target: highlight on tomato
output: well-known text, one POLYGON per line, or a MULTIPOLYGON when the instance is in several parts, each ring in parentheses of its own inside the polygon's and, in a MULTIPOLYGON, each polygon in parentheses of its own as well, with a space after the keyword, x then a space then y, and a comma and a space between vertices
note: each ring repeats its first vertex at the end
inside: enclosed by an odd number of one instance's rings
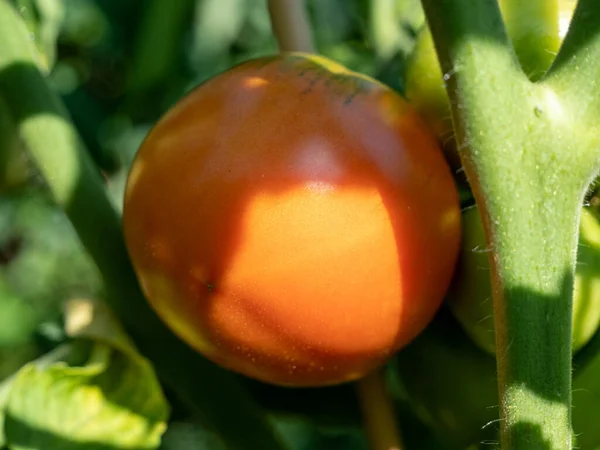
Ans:
POLYGON ((140 148, 130 172, 124 202, 124 232, 132 262, 148 300, 167 325, 185 341, 214 362, 252 378, 280 385, 301 386, 329 385, 357 379, 377 367, 421 332, 432 318, 444 297, 454 269, 460 241, 460 213, 456 187, 434 137, 410 105, 395 92, 370 78, 350 71, 324 58, 299 54, 285 54, 245 62, 211 79, 187 95, 159 121, 140 148))
MULTIPOLYGON (((447 304, 466 332, 479 347, 489 353, 495 353, 495 340, 493 306, 491 288, 489 259, 482 222, 477 207, 473 206, 462 212, 462 235, 461 250, 455 276, 447 297, 447 304)), ((600 324, 600 223, 593 207, 584 206, 581 211, 580 231, 573 302, 573 312, 572 347, 574 352, 582 348, 592 337, 600 324)))

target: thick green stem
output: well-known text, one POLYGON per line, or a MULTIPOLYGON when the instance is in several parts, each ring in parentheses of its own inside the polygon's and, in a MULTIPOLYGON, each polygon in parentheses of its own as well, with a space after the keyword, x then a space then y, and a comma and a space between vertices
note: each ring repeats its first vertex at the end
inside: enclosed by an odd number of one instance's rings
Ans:
POLYGON ((82 241, 102 273, 107 291, 107 301, 119 317, 139 348, 154 364, 160 377, 177 393, 181 400, 204 419, 206 425, 213 428, 231 449, 263 448, 278 449, 281 445, 261 412, 231 374, 208 362, 176 338, 161 322, 144 299, 129 261, 122 234, 120 219, 108 200, 100 174, 84 148, 59 99, 49 88, 34 64, 35 53, 24 24, 6 0, 0 0, 0 94, 4 96, 14 118, 19 133, 58 203, 67 213, 82 241))
MULTIPOLYGON (((577 133, 583 137, 588 137, 586 148, 600 148, 600 92, 600 6, 597 0, 579 0, 568 32, 561 48, 553 64, 543 81, 562 96, 563 102, 568 106, 573 122, 580 124, 577 133)), ((574 150, 579 153, 582 149, 574 150)))
MULTIPOLYGON (((577 114, 575 119, 579 126, 579 135, 589 137, 589 147, 599 149, 600 145, 600 89, 598 82, 600 78, 600 9, 596 0, 579 0, 570 28, 563 45, 546 78, 545 82, 561 93, 565 101, 569 102, 572 110, 577 114)), ((600 330, 598 330, 592 340, 574 357, 574 365, 577 369, 587 366, 600 352, 600 330)))
POLYGON ((600 110, 600 89, 589 89, 597 85, 597 81, 600 75, 600 8, 597 0, 579 0, 571 21, 571 25, 560 50, 547 76, 558 86, 565 90, 571 90, 575 92, 585 89, 588 95, 589 106, 593 106, 596 113, 600 110))
POLYGON ((451 100, 453 121, 463 164, 481 212, 490 251, 492 274, 500 404, 502 449, 545 450, 571 450, 570 401, 572 292, 580 207, 584 191, 595 171, 597 156, 589 138, 577 136, 578 124, 573 120, 578 114, 550 83, 530 83, 521 69, 509 42, 496 0, 422 0, 441 64, 446 74, 448 94, 451 100))

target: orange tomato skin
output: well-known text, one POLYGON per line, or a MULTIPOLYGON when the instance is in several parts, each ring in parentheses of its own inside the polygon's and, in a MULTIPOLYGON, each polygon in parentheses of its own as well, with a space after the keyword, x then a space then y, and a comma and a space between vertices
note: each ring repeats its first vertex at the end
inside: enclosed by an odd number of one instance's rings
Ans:
POLYGON ((329 385, 356 379, 378 366, 423 330, 439 307, 452 275, 459 246, 460 214, 456 188, 434 138, 407 103, 387 87, 315 56, 288 54, 242 63, 193 90, 158 122, 141 147, 130 171, 124 204, 125 239, 143 291, 159 315, 185 341, 218 364, 253 378, 280 385, 299 386, 329 385))

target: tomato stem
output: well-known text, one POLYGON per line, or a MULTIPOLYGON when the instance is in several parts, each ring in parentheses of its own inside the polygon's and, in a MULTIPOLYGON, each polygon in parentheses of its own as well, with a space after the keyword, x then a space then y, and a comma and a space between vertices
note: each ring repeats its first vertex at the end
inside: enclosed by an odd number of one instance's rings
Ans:
POLYGON ((58 96, 49 88, 36 65, 36 52, 23 21, 8 1, 0 1, 0 93, 6 101, 16 125, 18 133, 25 143, 34 162, 43 176, 57 204, 65 210, 81 240, 101 272, 105 283, 107 303, 117 315, 141 352, 153 362, 162 381, 174 391, 183 403, 202 418, 204 424, 218 433, 229 449, 261 448, 275 450, 284 448, 266 418, 245 390, 230 373, 210 363, 181 342, 162 323, 144 299, 128 256, 121 229, 121 220, 108 198, 101 176, 83 145, 58 96))
POLYGON ((278 42, 280 51, 283 52, 303 52, 312 53, 315 51, 311 29, 306 10, 305 0, 269 0, 268 4, 272 27, 278 42))
POLYGON ((600 114, 600 91, 597 87, 596 80, 600 79, 600 9, 596 0, 579 0, 575 9, 570 26, 562 46, 547 75, 545 81, 564 96, 566 100, 573 104, 575 109, 579 112, 577 119, 581 122, 583 128, 589 128, 595 131, 596 140, 599 135, 597 118, 600 114))
POLYGON ((396 422, 396 417, 392 400, 386 388, 384 369, 372 372, 356 382, 357 395, 361 406, 364 424, 370 445, 370 450, 402 450, 403 446, 396 422))
POLYGON ((597 121, 600 90, 590 88, 590 80, 597 79, 600 56, 586 65, 589 57, 600 54, 600 35, 591 32, 600 22, 600 15, 592 1, 582 0, 563 51, 547 76, 537 83, 531 82, 521 68, 507 35, 497 2, 493 0, 422 0, 445 77, 460 156, 481 214, 489 248, 493 292, 500 405, 501 441, 503 449, 537 449, 570 450, 572 445, 571 418, 571 318, 580 207, 586 189, 599 167, 600 142, 597 121))

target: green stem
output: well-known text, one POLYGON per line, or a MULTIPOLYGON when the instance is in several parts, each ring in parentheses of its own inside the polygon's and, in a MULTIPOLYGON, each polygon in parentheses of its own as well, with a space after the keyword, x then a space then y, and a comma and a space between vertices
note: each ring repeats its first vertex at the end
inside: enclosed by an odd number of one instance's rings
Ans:
MULTIPOLYGON (((591 137, 589 147, 600 148, 600 123, 597 119, 600 115, 600 89, 590 89, 600 78, 600 9, 596 0, 579 0, 565 41, 545 80, 550 85, 562 94, 571 105, 571 109, 576 113, 581 132, 587 130, 587 134, 591 137)), ((583 369, 594 360, 600 352, 600 329, 590 341, 574 358, 574 366, 576 370, 583 369)))
POLYGON ((596 0, 579 0, 572 18, 571 24, 562 46, 554 62, 545 78, 545 82, 562 95, 574 117, 580 124, 582 130, 595 131, 586 133, 595 141, 589 143, 589 147, 600 143, 600 123, 597 119, 600 115, 600 89, 597 84, 600 77, 600 6, 596 0))
POLYGON ((280 51, 284 53, 288 51, 314 53, 314 45, 310 26, 304 0, 268 0, 269 13, 273 30, 278 42, 280 51))
POLYGON ((394 407, 392 400, 386 388, 385 379, 383 369, 368 374, 356 383, 357 394, 361 406, 364 424, 370 444, 370 450, 401 450, 404 448, 401 440, 396 421, 394 407))
MULTIPOLYGON (((572 86, 573 90, 582 87, 589 88, 589 80, 595 80, 600 72, 600 10, 597 0, 579 0, 573 15, 568 33, 565 37, 561 48, 552 66, 551 71, 553 78, 561 78, 561 84, 572 86)), ((596 89, 588 93, 596 105, 600 102, 600 90, 596 89)))
POLYGON ((578 136, 577 114, 550 84, 530 82, 520 68, 515 53, 510 44, 495 0, 422 0, 441 64, 447 76, 447 86, 460 155, 483 220, 490 251, 496 336, 502 449, 571 450, 570 408, 571 387, 571 319, 573 282, 580 206, 584 192, 597 167, 597 151, 585 134, 578 136))
POLYGON ((283 448, 262 413, 231 373, 222 370, 207 361, 181 342, 163 325, 144 299, 129 261, 121 230, 120 218, 108 200, 100 173, 93 164, 58 97, 48 87, 34 64, 35 53, 24 24, 6 0, 0 0, 0 93, 9 105, 19 133, 59 205, 65 210, 80 238, 102 273, 107 291, 107 301, 121 320, 142 353, 152 361, 163 381, 175 391, 183 402, 204 419, 206 425, 214 429, 231 449, 263 448, 278 449, 283 448))

